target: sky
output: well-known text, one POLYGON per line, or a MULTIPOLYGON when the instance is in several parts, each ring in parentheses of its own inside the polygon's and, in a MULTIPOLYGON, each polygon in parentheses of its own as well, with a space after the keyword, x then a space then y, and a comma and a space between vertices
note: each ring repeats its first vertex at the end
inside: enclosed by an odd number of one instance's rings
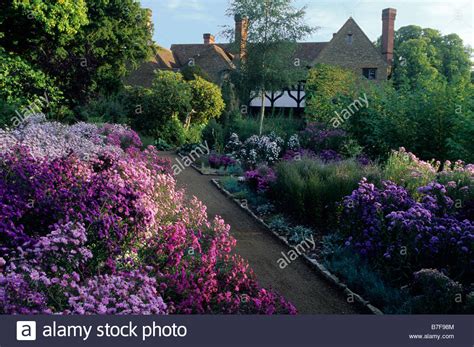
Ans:
MULTIPOLYGON (((431 1, 427 0, 355 0, 351 1, 341 0, 295 0, 295 4, 299 7, 307 5, 307 23, 321 28, 304 41, 329 41, 334 33, 338 31, 348 18, 352 16, 373 42, 381 35, 381 10, 388 7, 397 8, 396 29, 411 24, 438 29, 444 34, 456 33, 463 39, 464 43, 474 47, 474 0, 431 1)), ((216 42, 227 42, 224 36, 218 34, 222 32, 224 25, 233 25, 233 19, 224 15, 230 0, 141 0, 142 6, 153 9, 153 20, 155 28, 154 40, 160 45, 168 48, 174 43, 203 43, 202 33, 211 33, 216 36, 216 42)))

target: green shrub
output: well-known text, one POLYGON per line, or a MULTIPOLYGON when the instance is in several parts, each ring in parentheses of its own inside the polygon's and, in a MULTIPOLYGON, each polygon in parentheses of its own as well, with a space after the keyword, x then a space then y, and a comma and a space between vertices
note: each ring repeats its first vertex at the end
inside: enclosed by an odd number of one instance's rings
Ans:
POLYGON ((224 130, 221 124, 218 123, 215 119, 211 119, 202 132, 202 140, 207 142, 209 147, 221 153, 224 149, 225 143, 225 137, 224 130))
POLYGON ((462 285, 456 282, 437 270, 433 269, 422 269, 414 274, 414 280, 410 290, 413 297, 410 302, 411 313, 436 314, 459 313, 463 302, 463 289, 462 285))
POLYGON ((312 225, 326 229, 335 224, 337 220, 337 213, 338 205, 344 196, 348 195, 357 188, 360 180, 364 177, 375 183, 380 182, 381 177, 378 167, 370 165, 364 167, 352 159, 337 162, 325 163, 318 160, 305 158, 295 161, 281 162, 276 166, 277 180, 270 193, 280 208, 301 220, 312 225))
MULTIPOLYGON (((324 64, 317 64, 310 70, 305 87, 306 97, 306 105, 305 110, 306 116, 309 120, 329 123, 334 116, 334 112, 339 111, 348 104, 337 102, 339 95, 350 95, 354 94, 356 77, 353 73, 340 67, 324 64)), ((353 99, 353 95, 349 98, 353 99)))
POLYGON ((206 125, 210 119, 219 118, 225 107, 220 88, 215 84, 197 76, 195 79, 188 82, 191 89, 192 98, 191 100, 191 104, 193 112, 188 120, 189 124, 206 125))
POLYGON ((427 162, 422 161, 413 154, 407 151, 403 148, 401 148, 397 151, 392 151, 391 154, 385 164, 383 171, 383 178, 391 181, 406 188, 411 194, 416 196, 418 194, 417 189, 418 187, 422 187, 435 180, 437 171, 440 165, 433 165, 427 162))
MULTIPOLYGON (((273 132, 278 136, 286 140, 291 136, 299 131, 303 128, 304 124, 303 120, 281 116, 279 117, 267 117, 264 123, 263 135, 267 135, 273 132)), ((259 133, 259 120, 251 117, 236 117, 226 130, 226 138, 228 138, 232 132, 238 134, 241 141, 244 141, 250 137, 259 133)))
POLYGON ((178 146, 183 145, 186 141, 186 131, 183 125, 176 115, 173 115, 166 123, 148 132, 151 135, 156 139, 160 139, 168 143, 168 144, 172 144, 178 146))
POLYGON ((443 83, 436 83, 428 89, 418 88, 414 90, 396 89, 388 85, 384 86, 373 86, 370 90, 366 90, 369 105, 356 111, 345 124, 349 132, 364 148, 366 153, 373 157, 384 158, 389 154, 390 150, 404 147, 424 160, 430 160, 434 158, 443 161, 448 159, 453 161, 460 159, 470 162, 473 158, 473 143, 468 140, 474 132, 473 122, 474 118, 474 111, 473 96, 474 90, 472 86, 459 86, 443 83))
POLYGON ((155 140, 154 145, 157 149, 157 150, 162 151, 167 151, 171 149, 173 147, 164 140, 160 138, 160 139, 155 140))
POLYGON ((10 104, 5 101, 1 99, 0 100, 0 128, 3 127, 10 127, 12 118, 16 116, 15 110, 16 112, 17 108, 12 104, 10 104))
POLYGON ((86 121, 94 123, 107 123, 128 124, 130 123, 130 119, 128 115, 128 111, 124 102, 122 94, 118 95, 105 97, 100 97, 90 102, 86 105, 78 108, 77 111, 80 119, 86 121))
POLYGON ((152 128, 154 128, 161 123, 170 119, 175 116, 184 124, 188 115, 191 111, 192 91, 188 83, 183 78, 181 74, 168 71, 158 71, 155 72, 155 77, 153 81, 153 85, 145 106, 151 117, 147 121, 152 123, 152 128))
POLYGON ((357 255, 348 249, 339 246, 337 245, 341 242, 337 240, 337 235, 324 236, 323 243, 323 251, 324 263, 330 271, 336 274, 352 290, 360 294, 385 313, 390 314, 410 313, 406 303, 409 297, 406 292, 400 290, 387 285, 382 276, 376 272, 364 261, 357 255))
POLYGON ((284 216, 282 215, 274 215, 276 216, 272 217, 269 223, 269 227, 276 232, 281 235, 286 237, 289 233, 291 229, 291 227, 284 216))
POLYGON ((24 115, 32 112, 26 108, 31 108, 35 112, 51 113, 57 119, 59 119, 67 114, 67 109, 60 104, 64 101, 62 92, 56 86, 55 80, 50 77, 22 58, 12 53, 8 53, 0 46, 0 101, 9 105, 3 108, 2 112, 6 112, 6 108, 10 108, 15 107, 20 114, 24 115))
POLYGON ((154 80, 153 85, 150 89, 140 87, 128 88, 120 96, 123 107, 131 121, 132 127, 147 136, 152 136, 156 139, 161 139, 172 145, 179 146, 185 143, 201 142, 202 132, 209 120, 220 116, 224 108, 224 104, 219 88, 214 84, 199 77, 187 82, 181 74, 168 71, 158 71, 154 80))
POLYGON ((198 77, 202 78, 207 81, 211 81, 211 79, 209 75, 200 67, 196 65, 187 65, 182 69, 181 68, 180 72, 183 76, 184 80, 189 81, 195 80, 198 77))
POLYGON ((194 124, 187 127, 186 126, 184 130, 185 136, 185 142, 188 143, 201 143, 202 141, 202 133, 205 126, 204 124, 194 124))

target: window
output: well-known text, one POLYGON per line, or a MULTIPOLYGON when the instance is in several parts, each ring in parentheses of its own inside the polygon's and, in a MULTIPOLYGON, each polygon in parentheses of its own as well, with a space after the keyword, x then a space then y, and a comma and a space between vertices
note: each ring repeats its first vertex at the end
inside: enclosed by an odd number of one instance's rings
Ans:
POLYGON ((352 44, 353 42, 353 34, 350 32, 349 32, 346 37, 346 41, 348 44, 352 44))
POLYGON ((363 68, 363 76, 370 80, 375 80, 377 77, 377 68, 363 68))

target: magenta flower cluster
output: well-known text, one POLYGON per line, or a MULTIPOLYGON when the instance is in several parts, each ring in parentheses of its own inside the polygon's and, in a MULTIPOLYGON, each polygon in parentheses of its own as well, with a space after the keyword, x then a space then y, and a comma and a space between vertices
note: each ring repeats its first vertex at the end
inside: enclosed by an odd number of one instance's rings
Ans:
POLYGON ((208 159, 209 165, 213 168, 217 169, 222 168, 226 168, 228 167, 236 164, 236 160, 227 155, 223 154, 212 153, 209 157, 208 159))
POLYGON ((277 176, 275 172, 271 167, 265 166, 260 166, 253 170, 247 171, 245 174, 245 178, 248 184, 257 190, 258 192, 263 193, 267 191, 270 187, 272 183, 273 183, 277 180, 277 176))
POLYGON ((15 133, 16 141, 0 153, 0 314, 146 314, 191 313, 256 313, 260 314, 295 313, 295 308, 278 294, 260 288, 247 263, 231 252, 236 242, 229 234, 229 227, 218 217, 211 221, 207 218, 206 209, 197 199, 188 200, 183 191, 176 188, 169 161, 162 159, 153 146, 141 151, 139 137, 128 128, 120 126, 98 126, 86 124, 67 126, 43 121, 29 122, 15 133), (64 148, 55 147, 57 143, 63 144, 64 148))

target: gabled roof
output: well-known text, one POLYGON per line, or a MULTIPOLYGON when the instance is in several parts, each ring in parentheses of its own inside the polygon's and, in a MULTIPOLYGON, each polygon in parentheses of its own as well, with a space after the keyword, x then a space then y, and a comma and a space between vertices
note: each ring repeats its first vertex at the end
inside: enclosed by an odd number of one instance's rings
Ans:
MULTIPOLYGON (((341 47, 337 45, 347 34, 349 32, 360 37, 365 41, 364 45, 366 48, 365 55, 370 55, 371 59, 376 59, 378 63, 383 65, 388 66, 383 57, 380 51, 375 47, 373 43, 362 29, 356 22, 351 16, 339 30, 332 38, 323 48, 319 53, 316 60, 327 59, 333 52, 339 50, 344 56, 344 53, 348 53, 347 48, 341 47)), ((314 60, 313 63, 317 63, 314 60)))

